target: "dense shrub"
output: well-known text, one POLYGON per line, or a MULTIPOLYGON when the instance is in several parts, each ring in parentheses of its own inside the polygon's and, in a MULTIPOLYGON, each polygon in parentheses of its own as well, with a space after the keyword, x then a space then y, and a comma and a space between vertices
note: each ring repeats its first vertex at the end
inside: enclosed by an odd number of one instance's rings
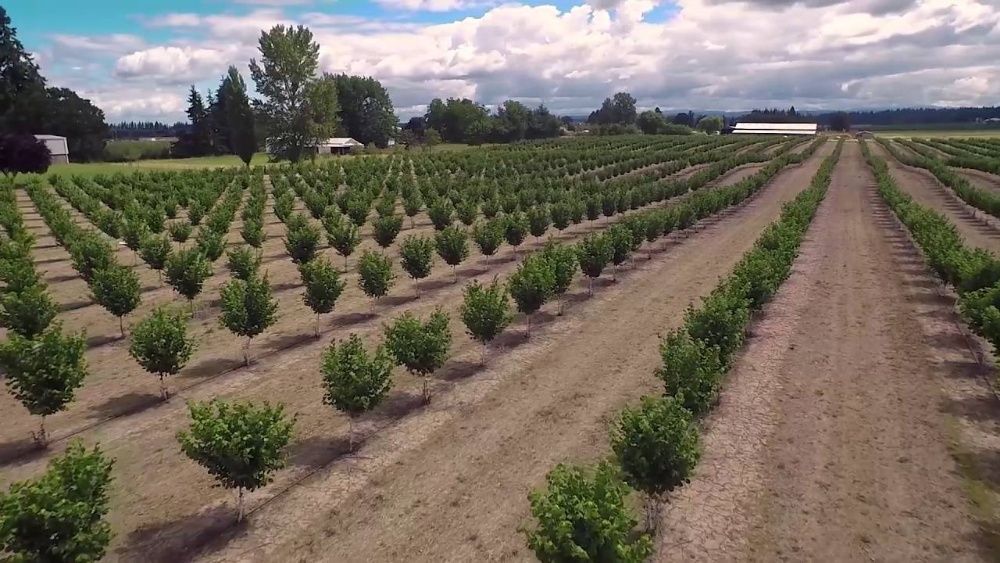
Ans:
POLYGON ((169 395, 163 377, 178 373, 192 356, 196 344, 187 333, 187 315, 179 311, 175 312, 166 307, 158 307, 147 317, 141 321, 133 328, 129 353, 147 372, 157 375, 160 383, 160 395, 165 400, 169 395))
POLYGON ((405 366, 408 371, 422 378, 422 394, 425 402, 430 402, 430 393, 428 387, 428 377, 445 363, 451 343, 451 336, 448 324, 450 318, 438 308, 425 323, 408 311, 385 328, 386 347, 395 359, 397 364, 405 366))

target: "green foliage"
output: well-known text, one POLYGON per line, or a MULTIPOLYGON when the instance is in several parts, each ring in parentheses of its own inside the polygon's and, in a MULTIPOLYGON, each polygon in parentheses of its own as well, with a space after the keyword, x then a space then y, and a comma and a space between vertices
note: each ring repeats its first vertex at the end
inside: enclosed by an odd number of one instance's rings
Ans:
POLYGON ((90 281, 95 271, 105 269, 115 263, 114 250, 110 243, 102 236, 94 232, 84 231, 81 235, 73 240, 68 247, 72 260, 73 267, 85 281, 90 281))
POLYGON ((34 264, 30 258, 26 256, 8 258, 0 258, 0 280, 5 284, 1 291, 5 293, 19 293, 34 287, 42 285, 40 276, 35 269, 34 264))
POLYGON ((321 368, 324 387, 324 403, 332 406, 352 417, 357 416, 372 409, 382 401, 389 391, 392 384, 391 377, 394 364, 383 346, 379 346, 373 354, 368 354, 357 334, 351 334, 347 341, 332 343, 324 353, 321 368))
MULTIPOLYGON (((274 298, 266 276, 262 277, 253 277, 248 280, 234 279, 223 286, 220 291, 221 297, 221 309, 220 324, 238 336, 245 337, 250 341, 276 322, 278 304, 274 298)), ((249 356, 245 348, 244 353, 245 363, 249 364, 249 356)))
POLYGON ((523 242, 529 230, 530 226, 527 218, 525 214, 521 212, 517 212, 506 216, 504 223, 504 235, 506 242, 516 248, 523 242))
POLYGON ((385 255, 380 253, 365 251, 360 258, 358 266, 359 278, 359 284, 366 295, 375 299, 385 296, 391 287, 395 276, 392 270, 391 260, 385 255))
POLYGON ((401 229, 403 220, 401 216, 393 215, 387 215, 376 218, 373 223, 373 235, 377 244, 383 248, 388 248, 395 240, 401 229))
MULTIPOLYGON (((10 333, 5 341, 0 342, 0 362, 6 373, 5 381, 11 392, 32 415, 48 416, 60 411, 73 399, 76 389, 80 387, 87 374, 87 368, 84 356, 85 344, 83 335, 63 335, 60 323, 54 323, 34 339, 28 339, 16 333, 10 333)), ((44 444, 44 430, 40 440, 44 444)))
POLYGON ((244 219, 240 234, 245 243, 255 248, 260 248, 266 238, 266 234, 263 227, 263 223, 257 218, 244 219))
MULTIPOLYGON (((132 312, 140 303, 141 288, 137 274, 129 267, 115 265, 96 272, 90 285, 95 301, 110 313, 120 319, 132 312)), ((121 331, 124 337, 124 326, 121 331)))
POLYGON ((168 224, 167 229, 170 236, 173 241, 180 243, 186 242, 192 233, 193 229, 191 223, 184 221, 175 221, 168 224))
POLYGON ((68 447, 65 453, 52 459, 45 474, 32 481, 14 483, 6 494, 0 494, 0 551, 11 557, 10 561, 65 562, 95 563, 103 558, 111 538, 111 527, 104 518, 109 509, 109 493, 113 462, 107 459, 97 446, 88 451, 79 441, 74 441, 68 447))
POLYGON ((300 275, 305 286, 304 302, 317 314, 325 314, 332 311, 337 300, 344 290, 345 282, 341 280, 338 272, 326 258, 319 257, 299 266, 300 275))
POLYGON ((423 378, 423 395, 425 402, 430 399, 427 384, 427 377, 442 366, 446 360, 451 343, 448 315, 437 308, 425 323, 410 312, 406 312, 385 329, 385 338, 386 346, 398 365, 404 365, 408 371, 423 378))
POLYGON ((610 227, 605 236, 611 247, 611 262, 617 266, 626 261, 632 249, 633 237, 631 231, 621 224, 610 227))
POLYGON ((227 266, 234 278, 246 281, 258 275, 261 264, 262 256, 261 252, 250 247, 238 247, 227 251, 227 266))
POLYGON ((551 223, 551 218, 548 206, 542 205, 538 205, 530 208, 527 213, 527 217, 529 225, 529 230, 532 236, 541 237, 547 230, 551 223))
POLYGON ((652 496, 657 496, 670 491, 686 483, 700 456, 698 430, 692 419, 692 414, 679 402, 670 397, 643 397, 641 404, 634 408, 627 408, 620 414, 611 431, 611 446, 626 481, 629 485, 652 496))
POLYGON ((11 291, 0 293, 0 326, 29 339, 34 338, 45 330, 56 316, 57 312, 55 304, 44 287, 40 284, 30 286, 18 292, 11 291))
POLYGON ((435 241, 427 237, 419 237, 411 235, 405 238, 401 243, 399 248, 401 257, 401 264, 404 271, 412 278, 416 280, 422 279, 428 276, 431 272, 435 247, 435 241))
POLYGON ((189 429, 178 433, 177 438, 184 453, 191 459, 206 469, 216 480, 219 486, 239 491, 238 521, 242 519, 242 495, 244 490, 252 491, 267 485, 273 478, 273 473, 285 466, 285 450, 291 439, 295 420, 286 416, 281 405, 273 407, 266 403, 258 407, 249 403, 214 401, 206 403, 188 403, 191 420, 189 429))
POLYGON ((718 347, 724 365, 728 367, 729 360, 743 342, 745 328, 749 322, 749 312, 747 300, 734 291, 717 291, 704 300, 701 309, 690 308, 685 316, 685 325, 692 338, 703 341, 706 345, 718 347))
POLYGON ((456 207, 456 214, 459 219, 464 225, 471 226, 475 221, 478 215, 478 205, 474 200, 468 199, 460 202, 456 207))
POLYGON ((464 293, 464 299, 460 314, 470 336, 482 344, 487 345, 507 327, 513 319, 513 316, 505 287, 495 279, 489 286, 485 286, 474 280, 466 286, 464 293))
POLYGON ((327 231, 329 243, 336 251, 344 257, 346 262, 347 257, 351 255, 360 243, 361 240, 358 227, 349 221, 344 220, 342 216, 338 216, 337 221, 324 221, 324 225, 327 231))
POLYGON ((187 332, 188 315, 179 311, 173 311, 167 307, 158 307, 152 313, 137 324, 132 331, 129 353, 147 372, 157 375, 161 383, 161 393, 166 397, 166 388, 162 387, 164 376, 177 374, 189 360, 195 350, 195 341, 187 332))
POLYGON ((490 256, 494 255, 504 241, 505 228, 504 221, 500 219, 493 219, 485 222, 476 224, 472 230, 472 238, 481 253, 486 256, 490 256))
POLYGON ((121 237, 128 248, 134 251, 138 251, 141 246, 143 240, 150 236, 152 233, 148 225, 145 220, 141 219, 124 220, 121 231, 121 237))
POLYGON ((286 236, 284 242, 286 250, 291 257, 294 263, 299 264, 312 260, 315 256, 320 240, 321 234, 318 227, 310 223, 303 216, 301 224, 293 226, 289 225, 286 231, 286 236))
POLYGON ((140 256, 149 266, 152 270, 161 271, 165 267, 166 261, 172 250, 170 239, 163 235, 152 235, 145 238, 142 243, 139 250, 140 256))
POLYGON ((196 238, 197 247, 200 252, 209 262, 213 262, 222 256, 225 250, 225 235, 204 226, 200 228, 196 238))
POLYGON ((468 233, 460 227, 456 226, 449 226, 435 234, 435 242, 438 255, 449 265, 456 266, 465 260, 469 256, 468 233))
POLYGON ((568 290, 578 269, 577 253, 572 247, 550 242, 548 242, 541 253, 542 259, 547 262, 553 273, 554 279, 553 292, 557 295, 562 295, 568 290))
POLYGON ((531 255, 526 258, 515 272, 508 278, 508 291, 516 303, 518 311, 530 315, 539 309, 554 293, 556 281, 554 271, 540 255, 531 255))
POLYGON ((664 381, 666 395, 676 397, 687 409, 696 414, 705 414, 716 401, 724 370, 718 348, 708 345, 704 341, 692 338, 685 329, 680 329, 669 334, 661 344, 661 356, 663 363, 657 372, 657 376, 664 381))
POLYGON ((209 262, 198 248, 189 248, 172 253, 167 259, 165 271, 168 283, 181 295, 192 301, 201 291, 205 280, 213 273, 209 262))
POLYGON ((450 200, 446 198, 438 198, 427 208, 428 215, 432 222, 435 229, 439 231, 443 230, 452 224, 453 219, 454 207, 450 200))
POLYGON ((595 278, 600 276, 606 266, 611 260, 615 251, 610 241, 607 237, 600 235, 587 235, 576 247, 578 261, 582 272, 587 276, 591 278, 595 278))
POLYGON ((611 464, 604 462, 592 471, 560 464, 547 474, 545 490, 533 492, 529 495, 532 513, 537 522, 536 528, 527 532, 528 545, 542 563, 560 563, 574 561, 640 563, 652 554, 653 546, 649 536, 634 534, 636 522, 629 513, 625 502, 629 491, 611 464))

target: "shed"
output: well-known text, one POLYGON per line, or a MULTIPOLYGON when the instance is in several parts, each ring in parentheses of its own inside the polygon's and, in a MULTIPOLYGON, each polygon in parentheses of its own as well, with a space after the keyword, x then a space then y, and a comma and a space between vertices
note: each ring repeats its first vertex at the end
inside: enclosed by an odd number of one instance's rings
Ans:
POLYGON ((330 138, 315 144, 315 150, 317 154, 348 154, 353 150, 363 148, 363 144, 352 138, 330 138))
POLYGON ((792 135, 813 136, 817 134, 818 126, 816 123, 747 123, 743 122, 736 125, 732 132, 735 134, 758 134, 781 135, 792 135))
POLYGON ((54 135, 36 134, 35 138, 43 142, 48 148, 51 154, 50 164, 65 164, 69 163, 69 151, 66 137, 58 136, 54 135))

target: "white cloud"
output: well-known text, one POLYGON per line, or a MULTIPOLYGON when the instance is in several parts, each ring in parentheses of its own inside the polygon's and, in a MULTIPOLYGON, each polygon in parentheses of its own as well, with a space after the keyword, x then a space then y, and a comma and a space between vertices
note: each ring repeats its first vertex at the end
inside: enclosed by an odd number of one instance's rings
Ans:
POLYGON ((420 11, 443 12, 466 9, 487 4, 476 0, 375 0, 376 3, 384 7, 395 9, 410 11, 420 11))
MULTIPOLYGON (((230 63, 244 68, 255 52, 260 31, 277 23, 309 25, 321 46, 321 69, 375 76, 387 86, 400 113, 419 111, 432 97, 465 96, 490 105, 509 97, 544 103, 557 112, 586 113, 619 88, 631 91, 643 106, 688 109, 745 109, 762 105, 795 105, 801 109, 997 103, 1000 86, 995 54, 1000 51, 1000 9, 993 0, 676 0, 677 13, 665 21, 649 21, 660 0, 580 0, 580 5, 563 10, 551 5, 501 4, 479 15, 441 24, 418 24, 406 19, 382 20, 315 11, 292 17, 276 7, 216 15, 168 14, 146 22, 178 33, 172 40, 156 45, 139 44, 135 36, 53 39, 53 45, 113 56, 100 100, 107 100, 109 118, 140 116, 153 107, 112 93, 143 81, 165 92, 177 91, 177 99, 163 97, 164 106, 181 115, 185 84, 212 85, 230 63)), ((469 5, 470 0, 381 0, 405 10, 450 10, 469 5)), ((43 50, 39 59, 51 60, 43 50)))

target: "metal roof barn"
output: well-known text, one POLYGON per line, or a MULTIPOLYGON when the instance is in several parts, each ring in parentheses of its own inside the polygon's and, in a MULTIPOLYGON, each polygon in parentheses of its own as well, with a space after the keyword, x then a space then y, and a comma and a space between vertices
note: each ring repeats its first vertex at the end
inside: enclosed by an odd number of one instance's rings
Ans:
POLYGON ((807 136, 816 135, 818 130, 818 125, 814 123, 738 123, 733 130, 733 134, 760 134, 783 135, 800 135, 807 136))
POLYGON ((48 148, 51 154, 50 164, 65 164, 69 162, 69 151, 66 137, 53 135, 37 134, 33 136, 44 143, 48 148))

